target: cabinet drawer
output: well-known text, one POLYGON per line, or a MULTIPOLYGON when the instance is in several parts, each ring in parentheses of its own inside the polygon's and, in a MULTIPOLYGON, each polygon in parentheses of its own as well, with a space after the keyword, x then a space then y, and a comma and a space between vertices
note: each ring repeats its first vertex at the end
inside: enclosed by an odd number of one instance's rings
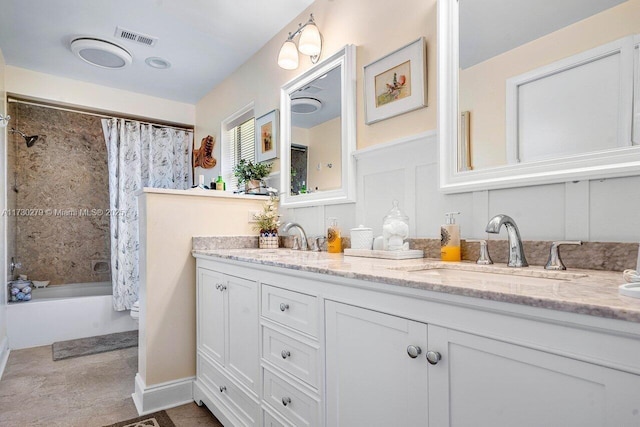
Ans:
POLYGON ((287 423, 283 421, 269 411, 263 408, 263 427, 290 427, 290 424, 287 423))
POLYGON ((317 389, 319 384, 319 359, 318 348, 304 343, 294 338, 278 332, 267 327, 263 327, 262 348, 262 358, 317 389))
POLYGON ((279 323, 303 332, 315 337, 317 337, 317 302, 316 297, 263 284, 262 287, 262 315, 267 318, 279 323))
POLYGON ((294 386, 267 369, 264 369, 263 394, 263 399, 268 403, 281 415, 289 422, 296 426, 318 426, 320 419, 320 402, 316 399, 298 389, 294 386))
POLYGON ((252 399, 235 385, 223 372, 201 355, 198 355, 198 375, 197 379, 210 390, 212 395, 223 403, 236 417, 244 422, 249 426, 255 426, 259 425, 260 410, 259 404, 252 399))

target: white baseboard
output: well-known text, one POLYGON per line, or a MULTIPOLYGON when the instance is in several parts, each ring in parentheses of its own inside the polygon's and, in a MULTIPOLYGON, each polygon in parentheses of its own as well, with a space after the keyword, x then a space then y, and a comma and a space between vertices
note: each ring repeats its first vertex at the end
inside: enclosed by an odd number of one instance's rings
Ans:
POLYGON ((135 379, 135 392, 131 395, 139 415, 143 415, 193 402, 193 383, 196 377, 191 377, 159 384, 147 387, 139 373, 137 373, 135 379))
POLYGON ((0 379, 1 379, 7 363, 9 356, 10 350, 8 346, 8 338, 5 336, 0 343, 0 379))

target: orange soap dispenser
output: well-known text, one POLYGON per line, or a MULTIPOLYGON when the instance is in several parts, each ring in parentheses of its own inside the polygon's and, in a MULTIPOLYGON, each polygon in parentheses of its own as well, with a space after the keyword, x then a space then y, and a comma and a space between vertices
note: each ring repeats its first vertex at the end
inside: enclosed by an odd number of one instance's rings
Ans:
POLYGON ((461 212, 450 212, 445 214, 446 219, 445 224, 441 226, 441 261, 461 261, 460 235, 460 230, 459 225, 455 223, 454 215, 459 215, 461 212))
POLYGON ((331 217, 329 220, 330 224, 328 228, 327 237, 327 251, 330 253, 341 253, 342 251, 341 229, 338 227, 337 218, 331 217))

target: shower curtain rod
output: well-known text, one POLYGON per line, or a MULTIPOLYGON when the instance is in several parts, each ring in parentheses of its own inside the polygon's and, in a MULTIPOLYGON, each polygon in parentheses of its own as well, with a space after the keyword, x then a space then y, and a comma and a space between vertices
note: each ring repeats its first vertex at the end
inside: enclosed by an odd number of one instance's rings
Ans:
POLYGON ((64 107, 53 104, 25 100, 12 97, 7 97, 7 102, 11 102, 42 107, 71 112, 92 116, 104 118, 113 118, 134 121, 155 126, 160 126, 180 130, 194 131, 194 127, 183 126, 158 122, 149 122, 148 119, 140 119, 133 117, 122 117, 115 115, 106 115, 108 114, 94 112, 80 108, 72 107, 64 107))

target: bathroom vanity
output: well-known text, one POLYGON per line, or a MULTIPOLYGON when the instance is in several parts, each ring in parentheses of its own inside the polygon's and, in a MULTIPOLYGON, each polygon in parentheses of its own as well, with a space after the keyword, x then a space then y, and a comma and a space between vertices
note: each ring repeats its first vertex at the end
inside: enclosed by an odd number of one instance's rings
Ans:
POLYGON ((192 252, 197 259, 197 373, 194 385, 194 401, 205 404, 225 425, 274 426, 401 426, 496 425, 631 426, 640 424, 640 301, 617 295, 617 285, 621 283, 621 273, 583 270, 550 273, 539 267, 523 269, 425 260, 394 261, 344 257, 340 254, 279 250, 236 249, 192 252))

